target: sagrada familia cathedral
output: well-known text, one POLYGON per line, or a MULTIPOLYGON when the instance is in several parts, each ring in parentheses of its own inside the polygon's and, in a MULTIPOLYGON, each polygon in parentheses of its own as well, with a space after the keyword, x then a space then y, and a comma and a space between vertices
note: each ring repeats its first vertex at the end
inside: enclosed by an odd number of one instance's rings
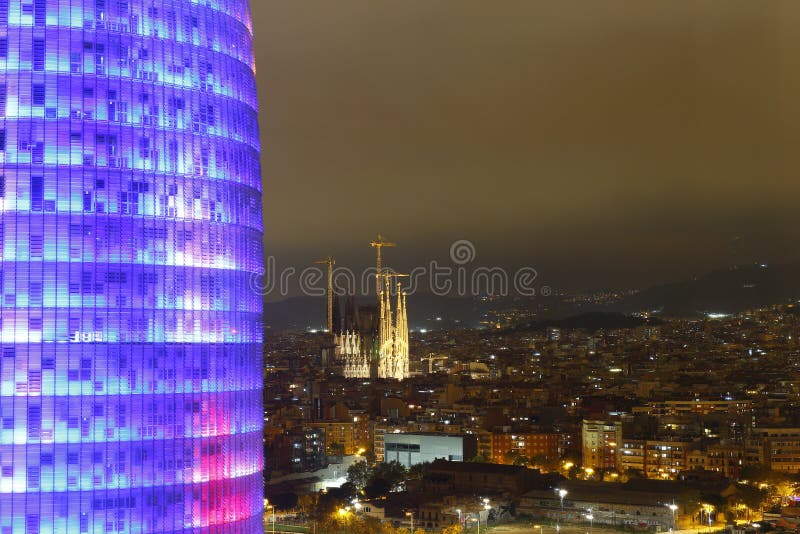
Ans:
POLYGON ((407 296, 398 281, 394 309, 392 308, 391 279, 402 275, 384 272, 381 266, 380 246, 395 246, 383 241, 379 236, 377 241, 372 244, 378 249, 377 287, 379 306, 356 306, 353 297, 347 298, 343 324, 339 317, 337 298, 335 308, 332 300, 332 287, 329 287, 329 331, 333 333, 334 352, 334 364, 340 367, 343 375, 348 378, 387 378, 401 380, 409 377, 409 341, 406 302, 407 296))

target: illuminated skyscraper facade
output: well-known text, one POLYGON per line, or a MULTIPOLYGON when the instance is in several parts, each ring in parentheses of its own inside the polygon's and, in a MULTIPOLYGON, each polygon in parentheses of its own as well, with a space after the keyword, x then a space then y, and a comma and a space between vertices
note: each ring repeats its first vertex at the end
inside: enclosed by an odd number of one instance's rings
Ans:
POLYGON ((263 269, 259 152, 251 20, 246 0, 0 0, 0 485, 0 534, 202 532, 262 532, 261 298, 249 283, 263 269))

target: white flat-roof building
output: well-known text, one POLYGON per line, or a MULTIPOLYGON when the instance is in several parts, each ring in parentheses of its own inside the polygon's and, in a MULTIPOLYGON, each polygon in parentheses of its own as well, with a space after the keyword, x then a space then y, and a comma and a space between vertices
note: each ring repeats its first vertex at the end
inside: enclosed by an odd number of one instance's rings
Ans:
POLYGON ((466 461, 477 455, 477 440, 475 435, 453 435, 433 433, 387 433, 384 437, 384 462, 396 461, 408 468, 413 465, 425 462, 431 462, 436 459, 443 459, 451 461, 466 461))

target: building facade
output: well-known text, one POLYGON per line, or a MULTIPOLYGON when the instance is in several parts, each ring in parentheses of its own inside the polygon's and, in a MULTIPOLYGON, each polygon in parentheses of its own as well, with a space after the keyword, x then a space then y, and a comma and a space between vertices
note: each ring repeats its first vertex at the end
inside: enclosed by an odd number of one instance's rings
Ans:
POLYGON ((0 278, 0 531, 4 533, 262 532, 262 447, 261 296, 250 284, 263 270, 260 168, 251 20, 247 0, 156 0, 145 2, 95 0, 1 0, 0 5, 0 278))
POLYGON ((757 428, 752 430, 751 439, 760 443, 763 457, 767 466, 773 470, 794 473, 800 472, 800 428, 784 427, 775 427, 771 428, 757 428))
POLYGON ((521 497, 518 509, 520 513, 553 521, 584 523, 588 529, 592 525, 608 525, 618 528, 665 531, 686 525, 691 519, 679 506, 674 512, 667 506, 673 502, 674 495, 679 493, 680 486, 658 485, 654 486, 652 481, 639 481, 635 484, 574 481, 563 481, 559 487, 568 491, 562 503, 558 494, 550 489, 534 489, 521 497), (592 523, 586 518, 591 509, 592 523))
POLYGON ((559 446, 561 435, 553 433, 529 433, 491 432, 490 437, 490 452, 488 459, 494 463, 512 463, 519 458, 525 458, 529 464, 536 466, 550 465, 559 460, 559 446))
POLYGON ((475 436, 469 435, 451 435, 432 433, 392 433, 384 435, 384 448, 383 461, 387 463, 393 461, 398 462, 407 468, 419 463, 432 462, 437 459, 460 462, 473 458, 477 453, 477 440, 475 436))
POLYGON ((643 476, 646 472, 645 465, 646 453, 645 455, 646 445, 646 440, 641 440, 624 438, 618 450, 617 469, 622 473, 639 473, 643 476))
POLYGON ((686 470, 688 466, 688 454, 693 446, 693 442, 689 441, 680 441, 666 438, 658 440, 647 440, 645 446, 645 459, 644 464, 646 477, 653 479, 665 479, 672 480, 676 479, 680 472, 686 470))
POLYGON ((324 433, 325 439, 326 455, 333 456, 352 455, 358 453, 360 448, 365 448, 369 443, 361 443, 356 440, 357 436, 360 435, 357 431, 357 421, 348 420, 344 421, 317 421, 308 423, 305 427, 307 430, 311 428, 321 429, 324 433))
POLYGON ((618 445, 622 442, 622 423, 618 421, 612 422, 593 420, 583 420, 582 427, 582 455, 584 468, 608 470, 617 468, 618 445))

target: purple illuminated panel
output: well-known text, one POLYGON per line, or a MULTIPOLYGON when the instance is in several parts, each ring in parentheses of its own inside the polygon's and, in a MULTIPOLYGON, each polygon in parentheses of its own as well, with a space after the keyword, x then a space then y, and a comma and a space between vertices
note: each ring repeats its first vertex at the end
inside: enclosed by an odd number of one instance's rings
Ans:
POLYGON ((263 532, 262 513, 261 300, 249 282, 262 271, 261 187, 251 22, 247 0, 0 0, 0 439, 0 534, 77 534, 179 532, 263 532))

